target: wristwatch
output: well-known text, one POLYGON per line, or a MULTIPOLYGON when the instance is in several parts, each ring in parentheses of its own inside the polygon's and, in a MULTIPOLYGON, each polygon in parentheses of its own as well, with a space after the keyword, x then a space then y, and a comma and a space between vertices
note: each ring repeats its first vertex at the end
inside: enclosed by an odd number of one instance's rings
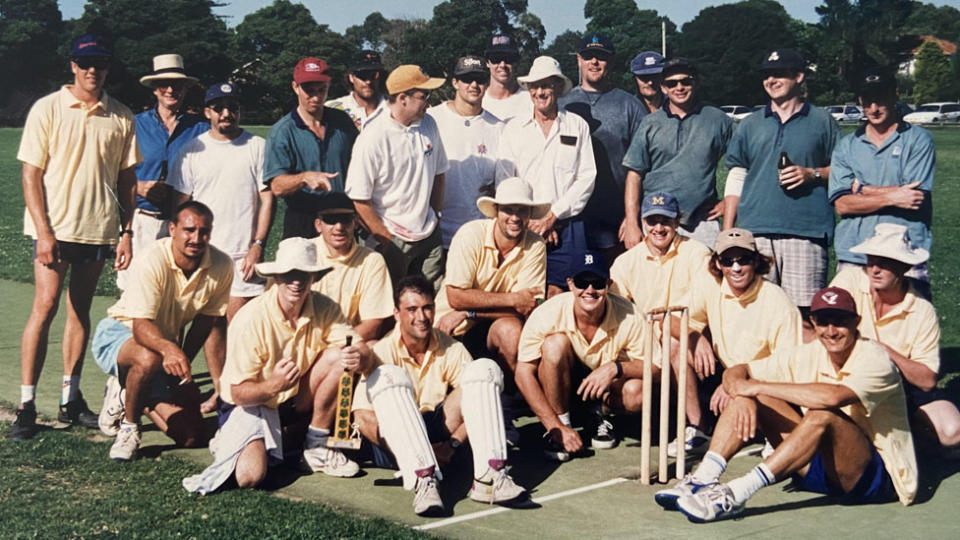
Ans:
POLYGON ((469 311, 466 311, 466 318, 470 320, 476 319, 477 315, 476 311, 471 310, 467 310, 469 311))
POLYGON ((463 443, 463 442, 458 439, 451 437, 450 440, 450 444, 451 448, 455 450, 459 448, 463 443))
POLYGON ((260 246, 261 248, 264 247, 265 242, 261 239, 254 239, 252 243, 252 245, 254 244, 260 246))
POLYGON ((817 181, 822 179, 822 175, 821 170, 820 168, 814 168, 814 177, 817 181))

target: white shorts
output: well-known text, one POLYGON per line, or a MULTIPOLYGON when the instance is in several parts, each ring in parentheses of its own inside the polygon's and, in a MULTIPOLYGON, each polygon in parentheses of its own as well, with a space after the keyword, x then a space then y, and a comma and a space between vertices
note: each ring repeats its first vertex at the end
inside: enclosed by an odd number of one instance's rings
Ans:
POLYGON ((230 295, 231 297, 252 298, 260 295, 264 292, 266 280, 260 277, 255 274, 251 277, 251 281, 244 281, 242 269, 241 265, 245 255, 235 255, 231 257, 234 262, 234 275, 230 295))

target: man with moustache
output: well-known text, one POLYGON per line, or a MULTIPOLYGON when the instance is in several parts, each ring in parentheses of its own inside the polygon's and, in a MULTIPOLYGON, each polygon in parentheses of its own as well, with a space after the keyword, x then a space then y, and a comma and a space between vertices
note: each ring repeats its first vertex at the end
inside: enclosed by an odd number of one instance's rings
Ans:
POLYGON ((21 396, 15 419, 7 435, 13 439, 29 439, 37 432, 36 386, 44 364, 50 328, 57 311, 66 276, 70 272, 66 320, 62 341, 64 373, 58 420, 95 429, 97 422, 78 389, 89 329, 89 309, 105 261, 116 248, 115 269, 124 269, 131 263, 131 227, 136 181, 134 167, 140 161, 135 134, 135 120, 129 109, 102 91, 113 53, 98 36, 84 35, 72 42, 70 67, 75 80, 33 104, 24 126, 17 158, 21 162, 25 207, 23 232, 34 239, 33 271, 35 288, 33 305, 21 339, 21 396))
POLYGON ((482 106, 499 119, 505 122, 516 116, 527 117, 532 111, 531 103, 526 91, 518 82, 516 74, 516 65, 520 58, 520 52, 514 40, 510 35, 498 34, 493 36, 489 45, 484 52, 487 68, 490 74, 490 84, 484 95, 482 106))
POLYGON ((610 76, 615 54, 613 43, 608 36, 601 34, 587 34, 581 40, 577 58, 581 77, 580 84, 559 100, 560 107, 582 116, 591 126, 597 174, 593 192, 582 215, 586 224, 589 248, 601 251, 611 260, 621 253, 621 229, 624 224, 623 205, 624 183, 627 172, 622 163, 625 154, 646 112, 637 98, 613 86, 610 76))
POLYGON ((327 63, 323 59, 308 57, 300 60, 294 68, 292 88, 298 99, 298 106, 273 125, 266 140, 263 179, 275 196, 283 198, 286 204, 282 237, 315 238, 314 218, 321 199, 330 191, 343 191, 354 142, 358 133, 353 121, 345 112, 324 106, 331 79, 327 63))
POLYGON ((345 192, 355 203, 358 214, 371 234, 385 260, 393 283, 406 275, 421 273, 434 284, 438 284, 443 271, 443 254, 441 234, 438 224, 442 207, 448 159, 435 121, 426 114, 430 92, 445 83, 443 78, 431 78, 418 65, 400 65, 387 77, 388 104, 370 119, 355 146, 345 192))
POLYGON ((381 54, 371 50, 363 50, 359 61, 352 66, 347 76, 347 81, 351 88, 351 92, 339 98, 330 100, 325 103, 326 107, 344 111, 350 116, 358 130, 362 130, 363 126, 374 111, 385 103, 385 99, 382 94, 382 87, 386 72, 381 62, 381 54))
POLYGON ((663 58, 660 54, 653 51, 645 51, 634 57, 631 62, 630 67, 637 89, 636 97, 644 104, 644 116, 654 112, 663 106, 664 96, 661 86, 661 75, 663 68, 663 58))

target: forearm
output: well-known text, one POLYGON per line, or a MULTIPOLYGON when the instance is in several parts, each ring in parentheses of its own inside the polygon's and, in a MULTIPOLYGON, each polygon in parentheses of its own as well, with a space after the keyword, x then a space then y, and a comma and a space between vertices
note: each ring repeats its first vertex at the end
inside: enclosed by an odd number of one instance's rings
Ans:
POLYGON ((282 197, 290 195, 300 190, 305 185, 304 172, 294 174, 285 174, 274 177, 269 184, 270 190, 275 196, 282 197))
POLYGON ((445 185, 445 174, 439 174, 435 176, 430 199, 430 206, 434 211, 439 213, 442 209, 443 205, 445 185))
POLYGON ((734 227, 736 220, 737 210, 740 196, 726 195, 723 200, 724 207, 723 230, 727 230, 734 227))
POLYGON ((121 230, 132 230, 133 217, 136 206, 137 180, 135 173, 135 166, 119 171, 117 189, 118 201, 120 209, 121 230))
POLYGON ((892 205, 886 191, 876 190, 867 191, 866 186, 861 194, 849 194, 841 196, 834 201, 834 205, 837 213, 842 216, 870 214, 892 205))
POLYGON ((906 381, 924 391, 930 391, 936 386, 937 380, 937 373, 931 370, 921 363, 910 359, 885 346, 891 359, 900 371, 901 375, 906 381))
POLYGON ((254 238, 256 240, 266 241, 275 215, 276 203, 275 195, 269 190, 260 191, 260 204, 257 217, 254 238))
POLYGON ((451 308, 462 311, 467 310, 482 311, 500 309, 513 309, 514 302, 513 293, 503 293, 482 291, 478 289, 466 289, 448 285, 446 287, 447 298, 451 308))
POLYGON ((642 187, 643 175, 636 171, 628 170, 626 176, 624 188, 624 199, 625 219, 628 224, 633 225, 639 225, 640 201, 642 197, 642 187))
POLYGON ((792 404, 810 409, 831 409, 841 407, 857 400, 856 395, 844 386, 825 383, 810 383, 802 384, 766 382, 754 380, 758 394, 764 395, 785 401, 792 404))
POLYGON ((245 381, 239 384, 231 385, 231 396, 235 405, 245 407, 262 405, 273 399, 279 393, 269 379, 264 381, 245 381))
POLYGON ((22 169, 22 179, 25 204, 34 226, 38 238, 42 236, 55 236, 50 224, 44 195, 43 178, 43 169, 24 163, 22 169))
POLYGON ((364 225, 376 239, 382 242, 389 242, 392 237, 392 233, 386 227, 381 219, 376 213, 370 201, 354 201, 357 212, 361 219, 364 225))
POLYGON ((132 333, 137 344, 157 353, 163 355, 173 350, 179 351, 181 350, 178 344, 171 340, 166 339, 153 321, 148 319, 134 319, 132 333))

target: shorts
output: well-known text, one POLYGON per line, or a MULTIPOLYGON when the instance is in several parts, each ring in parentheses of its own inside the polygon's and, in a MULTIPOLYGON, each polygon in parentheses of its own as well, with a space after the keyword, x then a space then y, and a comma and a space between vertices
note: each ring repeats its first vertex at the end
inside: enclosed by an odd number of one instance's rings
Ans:
POLYGON ((825 239, 816 239, 779 234, 764 235, 756 234, 755 238, 758 250, 762 254, 773 259, 770 271, 764 278, 780 286, 798 307, 809 307, 814 294, 827 285, 828 248, 825 239))
POLYGON ((619 235, 619 224, 616 225, 600 221, 587 223, 587 244, 590 249, 598 251, 602 251, 610 249, 620 244, 619 235))
POLYGON ((241 265, 246 255, 235 255, 231 257, 234 262, 234 275, 230 293, 230 297, 252 298, 260 295, 264 292, 266 280, 254 274, 250 281, 244 281, 241 265))
POLYGON ((490 319, 481 319, 475 321, 472 327, 458 339, 465 347, 471 355, 472 358, 484 358, 493 356, 487 348, 487 339, 490 328, 494 320, 490 319))
POLYGON ((98 323, 90 345, 91 353, 96 363, 104 373, 118 377, 117 356, 124 343, 133 337, 132 330, 122 323, 111 317, 106 317, 98 323))
POLYGON ((686 226, 681 225, 677 230, 677 234, 696 240, 702 243, 712 250, 715 248, 716 240, 721 230, 719 220, 699 220, 692 229, 686 226))
MULTIPOLYGON (((115 248, 111 245, 103 245, 87 244, 59 241, 58 239, 57 244, 59 249, 60 261, 71 264, 84 264, 103 261, 115 257, 115 248)), ((33 240, 32 244, 33 250, 33 259, 37 259, 37 241, 33 240)))
POLYGON ((558 221, 554 228, 558 234, 558 244, 547 248, 547 284, 558 286, 563 290, 567 290, 566 278, 571 277, 571 269, 574 257, 580 256, 588 247, 584 222, 575 218, 570 220, 558 221))
POLYGON ((806 476, 793 475, 793 486, 800 490, 823 494, 840 498, 847 504, 862 504, 885 503, 897 500, 898 496, 893 485, 892 480, 886 470, 883 459, 874 447, 871 458, 856 485, 849 492, 845 493, 838 487, 829 485, 825 473, 822 454, 818 452, 811 461, 806 476))
POLYGON ((903 379, 903 385, 908 413, 912 414, 922 406, 935 401, 944 400, 949 400, 948 396, 942 389, 935 387, 928 391, 923 390, 903 379))

